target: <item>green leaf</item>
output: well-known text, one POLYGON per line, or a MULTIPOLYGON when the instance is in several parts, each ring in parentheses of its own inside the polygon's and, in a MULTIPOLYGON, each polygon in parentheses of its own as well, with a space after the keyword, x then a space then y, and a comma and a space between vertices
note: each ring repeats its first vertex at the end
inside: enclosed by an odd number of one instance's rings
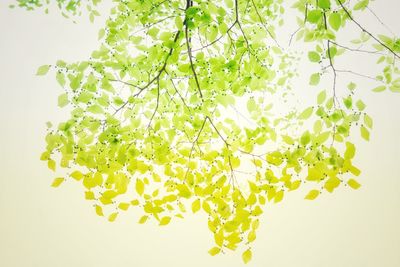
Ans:
POLYGON ((64 94, 61 94, 58 98, 58 106, 62 108, 63 107, 64 107, 69 103, 68 96, 65 92, 64 94))
POLYGON ((56 79, 59 84, 63 87, 65 86, 66 82, 64 74, 60 72, 59 71, 56 75, 56 79))
POLYGON ((298 119, 305 120, 309 118, 310 118, 311 114, 312 116, 313 111, 313 107, 308 107, 310 108, 306 108, 299 116, 298 119))
POLYGON ((46 75, 48 73, 50 66, 51 65, 43 65, 39 67, 37 71, 36 75, 41 76, 46 75))
POLYGON ((364 122, 367 127, 371 129, 372 129, 373 125, 373 120, 369 115, 365 114, 364 117, 364 122))
POLYGON ((309 22, 315 24, 319 22, 319 21, 322 17, 322 12, 319 10, 312 10, 308 12, 307 19, 309 22))
POLYGON ((352 107, 353 101, 352 103, 352 98, 353 97, 349 96, 348 97, 343 99, 343 102, 347 109, 351 109, 352 107))
POLYGON ((367 128, 363 126, 361 126, 360 129, 361 134, 362 138, 366 140, 367 141, 369 141, 370 137, 370 134, 367 128))
POLYGON ((321 105, 326 99, 326 91, 324 91, 326 90, 322 91, 318 94, 317 99, 317 104, 321 105))
POLYGON ((318 2, 318 6, 323 9, 329 9, 331 6, 330 0, 319 0, 318 2))
POLYGON ((361 10, 365 9, 368 5, 369 4, 369 0, 361 0, 363 1, 359 1, 354 7, 354 10, 361 10))
POLYGON ((311 75, 310 78, 309 84, 313 86, 315 86, 319 84, 320 80, 320 73, 315 73, 311 75))
POLYGON ((385 86, 380 86, 376 87, 371 91, 376 92, 380 92, 385 91, 387 87, 385 86))
POLYGON ((333 13, 331 13, 328 20, 329 21, 329 25, 336 31, 338 31, 341 26, 342 21, 341 16, 339 13, 335 12, 333 13))
POLYGON ((321 60, 320 55, 320 54, 314 51, 310 51, 308 54, 308 57, 311 62, 319 62, 321 60))
POLYGON ((365 103, 361 100, 358 100, 356 104, 356 105, 359 110, 359 111, 363 111, 366 107, 365 103))
POLYGON ((344 156, 345 159, 350 159, 354 158, 356 149, 355 148, 354 144, 350 143, 351 142, 346 142, 346 150, 344 156))
POLYGON ((301 137, 300 142, 303 146, 307 145, 310 142, 311 138, 309 131, 306 131, 301 137))

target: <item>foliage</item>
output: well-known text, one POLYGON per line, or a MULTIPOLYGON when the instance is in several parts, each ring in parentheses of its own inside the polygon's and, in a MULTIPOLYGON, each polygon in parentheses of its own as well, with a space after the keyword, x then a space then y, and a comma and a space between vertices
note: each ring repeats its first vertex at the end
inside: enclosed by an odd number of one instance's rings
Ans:
MULTIPOLYGON (((251 245, 255 240, 260 217, 268 202, 279 203, 287 193, 302 187, 310 189, 305 195, 305 199, 312 200, 327 192, 331 193, 341 185, 357 189, 361 186, 354 178, 360 175, 360 170, 353 165, 356 149, 350 138, 356 132, 369 141, 373 120, 365 111, 366 106, 362 100, 356 98, 356 83, 350 82, 342 98, 338 96, 338 76, 342 71, 361 76, 358 72, 342 70, 335 65, 336 58, 347 53, 365 53, 372 57, 376 56, 383 71, 372 78, 377 85, 373 90, 400 92, 400 81, 397 61, 400 51, 400 39, 372 34, 357 21, 357 13, 368 9, 369 0, 354 2, 340 0, 296 0, 292 7, 299 11, 298 28, 292 36, 316 48, 305 53, 311 64, 321 64, 321 71, 310 75, 310 86, 318 86, 323 78, 332 79, 332 88, 318 92, 315 104, 299 112, 294 109, 286 115, 277 112, 273 104, 284 105, 291 90, 291 80, 296 74, 296 58, 288 47, 283 48, 275 37, 275 31, 282 23, 287 8, 282 0, 166 1, 121 0, 116 2, 105 27, 98 33, 102 45, 86 60, 73 64, 60 60, 54 65, 43 65, 36 74, 45 75, 50 69, 56 71, 56 79, 66 92, 58 97, 58 106, 70 108, 71 117, 54 128, 50 125, 46 138, 47 148, 41 157, 53 171, 64 168, 70 172, 65 176, 56 178, 51 186, 57 187, 65 180, 73 179, 83 184, 86 199, 93 201, 96 213, 114 221, 119 213, 135 205, 143 211, 139 224, 152 219, 165 226, 176 218, 183 218, 188 209, 195 213, 202 211, 208 218, 208 226, 214 237, 214 244, 208 254, 215 255, 227 250, 243 249, 242 259, 246 263, 252 259, 251 245), (349 24, 353 24, 360 32, 360 38, 353 41, 357 48, 339 43, 336 36, 349 24), (362 50, 360 45, 369 46, 371 50, 362 50), (247 108, 239 111, 241 103, 247 108)), ((94 9, 99 1, 56 0, 64 15, 78 15, 83 4, 87 5, 92 20, 99 13, 94 9)), ((44 1, 17 0, 19 6, 31 9, 45 5, 44 1)))

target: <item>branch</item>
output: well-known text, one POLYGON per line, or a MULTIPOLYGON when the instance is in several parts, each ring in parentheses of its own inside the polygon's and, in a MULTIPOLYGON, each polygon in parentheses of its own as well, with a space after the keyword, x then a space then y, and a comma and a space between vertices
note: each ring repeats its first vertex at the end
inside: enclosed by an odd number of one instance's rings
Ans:
MULTIPOLYGON (((197 74, 195 70, 194 63, 193 64, 192 54, 189 37, 188 32, 188 23, 186 23, 187 19, 186 17, 185 24, 185 34, 186 42, 188 53, 190 63, 191 67, 194 77, 198 91, 202 100, 203 100, 203 97, 200 85, 197 74)), ((192 1, 191 0, 187 0, 187 8, 188 8, 192 5, 192 1)))
POLYGON ((148 124, 147 129, 151 126, 151 123, 157 111, 159 106, 160 90, 160 85, 159 78, 157 78, 157 93, 156 106, 152 115, 148 124))
POLYGON ((338 0, 338 2, 349 18, 351 20, 364 32, 366 33, 377 42, 382 46, 386 48, 391 53, 396 57, 400 59, 400 56, 389 47, 381 41, 371 33, 365 29, 362 25, 355 20, 343 4, 342 1, 343 0, 338 0))

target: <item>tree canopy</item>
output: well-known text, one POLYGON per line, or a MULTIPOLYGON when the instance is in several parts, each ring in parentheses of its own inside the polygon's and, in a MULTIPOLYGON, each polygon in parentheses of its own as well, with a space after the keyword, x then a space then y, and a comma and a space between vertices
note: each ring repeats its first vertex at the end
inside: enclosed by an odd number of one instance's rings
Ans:
MULTIPOLYGON (((305 199, 312 200, 326 192, 332 193, 339 185, 357 189, 361 186, 356 178, 361 172, 353 163, 357 148, 349 139, 357 134, 368 141, 373 123, 354 81, 349 80, 347 87, 339 86, 338 73, 347 72, 373 80, 371 89, 377 92, 387 91, 400 92, 398 61, 400 53, 400 38, 372 33, 357 20, 358 14, 369 10, 369 1, 321 0, 224 0, 212 1, 120 0, 115 2, 105 26, 99 32, 99 46, 86 60, 70 63, 59 60, 54 64, 41 66, 36 73, 44 76, 51 69, 65 92, 58 97, 59 108, 67 107, 71 118, 54 126, 49 123, 46 138, 47 147, 41 156, 50 169, 59 173, 51 185, 57 187, 67 180, 73 179, 83 184, 86 198, 94 203, 96 213, 113 222, 120 213, 134 206, 142 210, 143 216, 137 219, 140 224, 152 219, 162 226, 177 218, 183 218, 187 211, 205 213, 214 240, 209 253, 215 255, 227 250, 241 249, 244 263, 252 259, 251 245, 255 240, 260 217, 269 202, 278 203, 291 191, 304 187, 312 189, 305 192, 305 199), (293 107, 284 115, 275 108, 290 103, 293 79, 302 73, 295 68, 298 58, 288 45, 280 44, 275 32, 283 25, 287 7, 298 11, 298 28, 294 29, 289 41, 310 43, 314 48, 306 52, 310 64, 320 64, 320 70, 309 77, 309 86, 318 88, 322 78, 331 81, 331 89, 319 91, 314 104, 299 111, 293 107), (337 58, 348 53, 363 53, 369 57, 375 57, 383 72, 367 76, 355 71, 341 70, 334 64, 337 58), (355 40, 340 41, 337 37, 350 23, 356 26, 360 34, 355 40)), ((56 0, 63 15, 69 17, 80 15, 85 7, 91 20, 100 14, 95 7, 102 0, 56 0)), ((17 0, 16 6, 28 9, 47 8, 49 0, 17 0)))

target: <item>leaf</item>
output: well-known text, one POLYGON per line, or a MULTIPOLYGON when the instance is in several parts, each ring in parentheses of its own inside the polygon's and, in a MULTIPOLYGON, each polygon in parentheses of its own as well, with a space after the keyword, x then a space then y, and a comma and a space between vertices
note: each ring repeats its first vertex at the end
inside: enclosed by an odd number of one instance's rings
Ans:
POLYGON ((331 6, 330 0, 319 0, 318 2, 318 6, 323 9, 329 9, 331 6))
POLYGON ((247 103, 247 109, 249 112, 250 113, 251 113, 257 109, 256 103, 254 99, 252 98, 250 98, 247 103))
POLYGON ((253 242, 256 238, 256 233, 253 229, 253 231, 250 231, 248 235, 248 242, 253 242))
POLYGON ((46 75, 48 72, 50 68, 50 65, 43 65, 39 67, 37 71, 36 75, 41 76, 46 75))
POLYGON ((148 217, 149 216, 145 215, 141 217, 138 222, 140 224, 144 224, 148 219, 148 217))
POLYGON ((162 226, 169 224, 171 220, 171 217, 167 216, 166 216, 164 217, 160 220, 160 221, 159 225, 162 226))
POLYGON ((212 256, 214 256, 220 253, 221 251, 222 250, 218 247, 214 247, 212 248, 207 252, 212 256))
POLYGON ((355 189, 359 189, 361 186, 356 180, 352 179, 350 179, 350 181, 349 179, 347 183, 351 188, 355 189))
POLYGON ((353 102, 352 101, 352 97, 350 96, 348 97, 343 99, 343 102, 347 109, 351 109, 352 107, 353 102))
POLYGON ((59 72, 56 74, 56 78, 57 82, 62 86, 60 87, 64 87, 66 83, 65 77, 63 73, 59 72))
POLYGON ((56 162, 54 160, 50 159, 48 161, 48 168, 54 171, 56 170, 56 162))
POLYGON ((326 90, 322 91, 318 94, 317 98, 317 102, 320 106, 326 99, 326 91, 324 91, 326 90))
POLYGON ((243 262, 246 264, 252 259, 252 253, 250 249, 247 249, 247 250, 243 252, 242 257, 243 262))
POLYGON ((385 91, 387 87, 383 85, 384 86, 379 86, 374 88, 374 89, 371 90, 374 92, 380 92, 385 91))
POLYGON ((350 143, 351 142, 346 142, 346 150, 344 156, 345 159, 350 159, 354 158, 355 154, 355 148, 354 144, 350 143))
POLYGON ((86 191, 85 194, 85 199, 90 200, 94 200, 95 198, 95 196, 93 192, 91 191, 86 191))
POLYGON ((361 126, 360 129, 360 131, 362 138, 366 140, 367 141, 371 140, 370 139, 370 134, 368 130, 365 126, 361 126))
POLYGON ((313 200, 317 198, 319 196, 320 192, 317 190, 311 190, 305 197, 305 199, 309 200, 313 200))
POLYGON ((315 86, 319 84, 320 80, 320 75, 319 73, 315 73, 311 75, 310 78, 309 84, 313 86, 315 86))
POLYGON ((69 103, 68 96, 65 92, 64 94, 61 94, 58 98, 58 106, 62 108, 63 107, 64 107, 69 103))
POLYGON ((57 177, 59 178, 55 178, 53 181, 51 186, 54 187, 58 187, 66 180, 62 177, 57 177))
POLYGON ((369 0, 363 0, 359 2, 354 6, 354 10, 361 10, 365 9, 368 5, 369 4, 369 0))
POLYGON ((130 205, 129 203, 125 203, 123 202, 119 204, 118 208, 125 211, 128 210, 128 209, 130 205))
POLYGON ((308 107, 310 108, 307 108, 300 114, 298 118, 304 120, 308 119, 312 114, 313 112, 313 107, 308 107))
POLYGON ((75 171, 71 173, 70 176, 76 180, 78 181, 82 179, 84 175, 79 171, 75 171))
POLYGON ((284 196, 284 192, 285 191, 281 190, 277 192, 276 193, 274 197, 274 203, 278 203, 278 202, 282 201, 282 200, 284 196))
POLYGON ((336 31, 338 31, 340 27, 342 22, 341 15, 339 13, 335 12, 333 13, 331 13, 329 17, 329 25, 336 31))
POLYGON ((372 129, 373 125, 373 120, 369 115, 365 114, 364 117, 364 122, 367 127, 371 129, 372 129))
POLYGON ((143 195, 144 191, 144 184, 142 180, 141 179, 137 179, 136 181, 136 185, 135 187, 136 191, 139 195, 143 195))
POLYGON ((201 207, 201 204, 200 199, 196 199, 192 204, 192 212, 195 213, 199 211, 201 207))
POLYGON ((361 111, 363 111, 366 107, 365 103, 361 100, 358 100, 356 104, 357 108, 361 111))
POLYGON ((307 19, 308 21, 315 24, 319 22, 319 21, 322 17, 322 12, 319 10, 312 10, 308 12, 307 19))
POLYGON ((224 239, 223 230, 218 231, 220 232, 214 234, 214 239, 216 244, 220 247, 224 246, 223 245, 224 239))
POLYGON ((308 57, 311 62, 319 62, 321 60, 320 56, 317 52, 313 51, 311 51, 308 53, 308 57))
POLYGON ((97 205, 95 207, 96 214, 99 216, 104 216, 103 211, 101 206, 97 205))
POLYGON ((310 132, 308 131, 307 131, 301 136, 300 141, 300 143, 304 146, 308 144, 311 140, 310 132))
POLYGON ((108 218, 108 221, 113 222, 114 222, 118 215, 118 214, 119 213, 115 212, 111 214, 110 214, 108 218))

